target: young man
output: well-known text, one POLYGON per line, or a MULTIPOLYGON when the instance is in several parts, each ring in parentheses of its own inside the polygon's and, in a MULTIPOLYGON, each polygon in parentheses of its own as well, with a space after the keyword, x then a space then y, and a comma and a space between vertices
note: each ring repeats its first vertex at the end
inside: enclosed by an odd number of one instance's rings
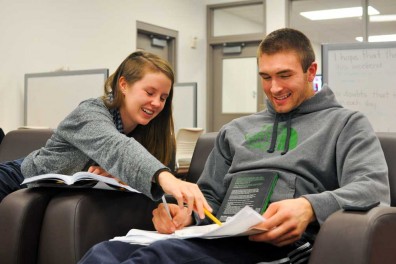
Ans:
MULTIPOLYGON (((356 202, 380 201, 383 206, 389 206, 390 198, 387 167, 380 144, 369 122, 361 113, 343 108, 336 100, 330 88, 325 87, 315 95, 312 85, 317 69, 314 53, 310 42, 305 35, 296 30, 286 28, 275 31, 268 35, 259 46, 258 55, 259 73, 264 91, 267 96, 267 110, 259 113, 237 119, 224 126, 219 132, 214 149, 210 155, 202 175, 198 183, 215 214, 219 208, 232 177, 241 172, 252 172, 275 171, 280 175, 269 206, 263 216, 266 220, 259 226, 270 231, 248 237, 227 238, 210 240, 193 239, 189 240, 169 240, 156 242, 146 247, 135 246, 120 242, 105 242, 96 246, 87 253, 81 263, 256 263, 260 262, 283 263, 306 263, 316 234, 321 224, 333 213, 346 204, 356 202)), ((161 204, 153 213, 153 222, 159 232, 168 233, 188 225, 204 223, 197 217, 193 217, 175 205, 169 205, 173 218, 172 222, 161 204)))

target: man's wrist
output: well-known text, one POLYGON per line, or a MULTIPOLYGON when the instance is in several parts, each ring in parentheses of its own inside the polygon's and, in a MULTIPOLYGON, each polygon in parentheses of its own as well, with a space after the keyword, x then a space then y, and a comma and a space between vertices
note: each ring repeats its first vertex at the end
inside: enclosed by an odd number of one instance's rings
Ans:
POLYGON ((307 208, 311 209, 307 211, 310 213, 309 222, 311 223, 315 221, 316 221, 316 217, 315 212, 310 201, 306 198, 305 197, 301 197, 304 201, 305 199, 306 205, 307 203, 307 208))

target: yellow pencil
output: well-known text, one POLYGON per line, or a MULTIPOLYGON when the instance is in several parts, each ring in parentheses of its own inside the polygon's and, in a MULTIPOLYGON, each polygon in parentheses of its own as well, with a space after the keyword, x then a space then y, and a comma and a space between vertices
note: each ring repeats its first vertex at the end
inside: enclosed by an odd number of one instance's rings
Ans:
POLYGON ((213 215, 206 209, 204 207, 204 212, 206 216, 210 218, 213 222, 220 226, 223 224, 213 215))

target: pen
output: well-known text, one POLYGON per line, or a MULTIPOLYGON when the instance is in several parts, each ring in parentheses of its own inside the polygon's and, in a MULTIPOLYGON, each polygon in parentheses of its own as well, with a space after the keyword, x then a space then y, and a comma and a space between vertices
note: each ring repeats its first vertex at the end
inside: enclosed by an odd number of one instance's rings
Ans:
POLYGON ((170 213, 169 207, 166 200, 165 195, 163 195, 162 198, 163 203, 168 215, 171 220, 172 220, 172 217, 170 213))
POLYGON ((209 218, 215 223, 220 226, 223 224, 213 215, 206 209, 204 207, 204 212, 207 217, 209 218))

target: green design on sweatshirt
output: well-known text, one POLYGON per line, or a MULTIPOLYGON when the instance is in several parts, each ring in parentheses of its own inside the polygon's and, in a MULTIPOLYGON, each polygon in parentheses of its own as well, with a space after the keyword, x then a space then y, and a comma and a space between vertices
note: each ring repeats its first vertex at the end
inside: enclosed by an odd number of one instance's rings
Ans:
MULTIPOLYGON (((273 127, 273 125, 264 125, 260 131, 256 133, 249 133, 245 135, 246 142, 246 146, 250 149, 255 149, 263 151, 267 151, 270 146, 271 142, 271 138, 273 127)), ((275 150, 278 151, 283 151, 285 147, 287 133, 287 129, 285 125, 279 125, 277 132, 277 140, 275 150)), ((295 129, 291 128, 291 133, 289 145, 289 150, 294 149, 297 145, 298 139, 298 135, 295 129)))

